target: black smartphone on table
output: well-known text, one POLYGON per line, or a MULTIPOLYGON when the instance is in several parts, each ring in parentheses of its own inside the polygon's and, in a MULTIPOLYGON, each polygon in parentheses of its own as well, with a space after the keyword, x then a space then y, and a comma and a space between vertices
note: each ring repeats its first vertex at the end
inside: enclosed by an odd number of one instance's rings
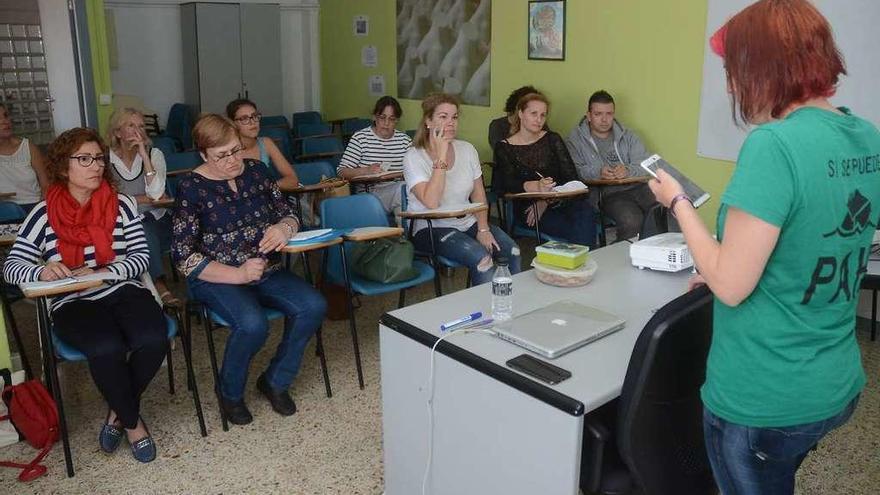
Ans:
POLYGON ((571 372, 556 366, 527 354, 523 354, 507 361, 506 365, 511 368, 524 373, 549 384, 554 385, 571 377, 571 372))

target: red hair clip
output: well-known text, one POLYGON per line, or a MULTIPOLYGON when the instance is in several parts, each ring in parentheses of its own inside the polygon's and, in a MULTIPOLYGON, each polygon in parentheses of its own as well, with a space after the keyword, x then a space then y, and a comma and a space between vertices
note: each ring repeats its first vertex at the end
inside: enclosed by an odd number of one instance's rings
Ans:
POLYGON ((725 57, 725 47, 726 37, 728 26, 726 22, 722 27, 717 30, 712 36, 709 41, 712 51, 717 55, 723 58, 725 57))

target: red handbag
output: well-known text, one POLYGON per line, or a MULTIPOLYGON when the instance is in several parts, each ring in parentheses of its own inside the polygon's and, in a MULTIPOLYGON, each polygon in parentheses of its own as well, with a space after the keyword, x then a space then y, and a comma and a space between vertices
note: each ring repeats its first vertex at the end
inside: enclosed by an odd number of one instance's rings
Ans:
MULTIPOLYGON (((20 437, 25 439, 31 446, 41 451, 32 461, 26 464, 7 461, 0 461, 0 466, 16 468, 22 470, 18 477, 20 481, 30 481, 46 473, 47 468, 39 462, 49 453, 58 438, 59 432, 59 418, 55 402, 40 380, 30 380, 14 386, 6 385, 1 394, 9 412, 8 416, 0 417, 0 419, 10 419, 20 437)), ((11 383, 7 369, 3 374, 7 384, 11 383)))

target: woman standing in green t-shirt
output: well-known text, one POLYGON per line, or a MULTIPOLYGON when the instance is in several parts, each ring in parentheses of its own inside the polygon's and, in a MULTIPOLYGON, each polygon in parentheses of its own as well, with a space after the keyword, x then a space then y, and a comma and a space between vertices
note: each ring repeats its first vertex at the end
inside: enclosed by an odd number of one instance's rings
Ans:
POLYGON ((702 222, 678 182, 663 172, 650 185, 658 200, 676 215, 700 274, 692 284, 707 283, 715 296, 713 339, 702 393, 706 447, 716 480, 724 494, 793 494, 795 473, 805 456, 825 434, 849 420, 866 381, 855 336, 855 314, 859 287, 867 262, 874 228, 880 224, 880 133, 875 126, 828 101, 845 69, 827 20, 806 0, 761 0, 736 15, 711 38, 712 49, 723 58, 735 114, 747 123, 758 125, 746 139, 719 209, 717 242, 702 222))

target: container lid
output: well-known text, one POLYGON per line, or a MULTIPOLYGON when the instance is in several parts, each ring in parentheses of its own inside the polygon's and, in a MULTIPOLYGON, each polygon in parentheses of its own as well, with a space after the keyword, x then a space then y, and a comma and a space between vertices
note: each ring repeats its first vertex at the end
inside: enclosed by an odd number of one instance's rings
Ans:
POLYGON ((581 245, 554 241, 549 241, 535 248, 536 252, 573 258, 588 253, 589 247, 581 245))
POLYGON ((595 260, 591 259, 579 267, 574 269, 568 269, 545 264, 538 262, 536 259, 532 261, 531 266, 537 270, 546 273, 563 277, 580 278, 591 275, 597 270, 598 266, 597 262, 595 260))

